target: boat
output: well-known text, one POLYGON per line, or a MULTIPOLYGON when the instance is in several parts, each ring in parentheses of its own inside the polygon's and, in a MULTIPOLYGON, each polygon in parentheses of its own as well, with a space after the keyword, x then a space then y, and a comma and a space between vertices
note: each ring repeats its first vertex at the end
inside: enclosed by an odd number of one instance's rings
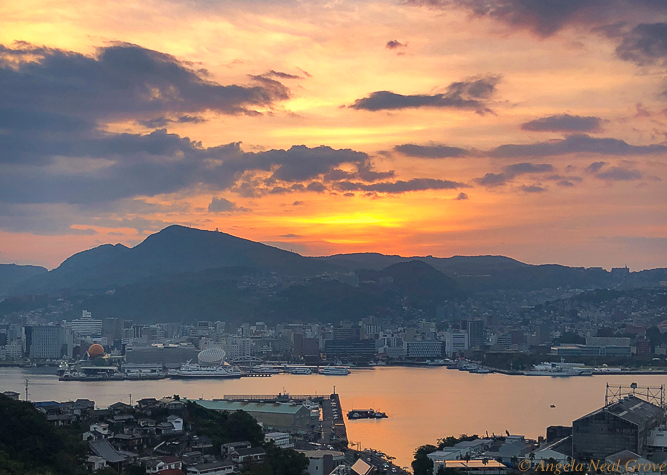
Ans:
POLYGON ((492 373, 490 372, 492 371, 487 368, 483 367, 479 367, 474 369, 469 370, 470 373, 477 374, 487 374, 492 373))
POLYGON ((550 408, 555 408, 556 407, 553 403, 552 405, 551 403, 550 408))
POLYGON ((308 375, 312 374, 312 370, 310 368, 306 367, 289 367, 287 370, 290 374, 295 375, 308 375))
POLYGON ((61 376, 62 376, 66 373, 69 372, 70 368, 67 362, 63 361, 61 361, 56 372, 56 375, 61 376))
POLYGON ((251 369, 251 372, 257 374, 278 374, 279 372, 277 369, 272 366, 268 365, 259 365, 261 366, 256 366, 251 369))
POLYGON ((377 419, 388 418, 387 413, 379 412, 374 411, 372 408, 365 410, 352 410, 347 413, 347 417, 352 420, 361 419, 377 419))
POLYGON ((559 363, 544 362, 534 366, 532 370, 524 371, 523 374, 529 376, 544 376, 559 377, 582 376, 590 376, 594 373, 592 368, 586 368, 580 363, 565 363, 562 361, 559 363))
POLYGON ((202 366, 198 364, 193 364, 189 362, 188 363, 181 365, 178 370, 171 370, 168 375, 172 378, 204 378, 208 379, 231 378, 240 378, 242 375, 241 371, 236 367, 224 364, 219 366, 202 366))
POLYGON ((346 375, 350 374, 350 372, 348 368, 340 366, 326 366, 326 367, 319 369, 319 374, 326 375, 346 375))

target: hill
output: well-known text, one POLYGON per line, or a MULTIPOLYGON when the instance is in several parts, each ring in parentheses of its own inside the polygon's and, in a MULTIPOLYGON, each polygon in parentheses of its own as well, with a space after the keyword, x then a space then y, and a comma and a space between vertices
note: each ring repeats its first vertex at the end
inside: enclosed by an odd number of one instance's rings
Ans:
POLYGON ((0 264, 0 298, 10 294, 12 288, 24 281, 30 278, 47 273, 47 269, 43 267, 26 265, 23 266, 14 264, 0 264))
POLYGON ((196 272, 208 269, 232 267, 242 267, 297 276, 312 276, 334 268, 331 264, 310 259, 297 254, 220 232, 201 230, 180 226, 170 226, 157 233, 149 236, 143 242, 132 248, 119 245, 105 245, 76 254, 65 261, 57 268, 47 273, 19 283, 13 289, 13 294, 46 293, 62 289, 103 289, 132 283, 148 277, 162 276, 185 272, 196 272))

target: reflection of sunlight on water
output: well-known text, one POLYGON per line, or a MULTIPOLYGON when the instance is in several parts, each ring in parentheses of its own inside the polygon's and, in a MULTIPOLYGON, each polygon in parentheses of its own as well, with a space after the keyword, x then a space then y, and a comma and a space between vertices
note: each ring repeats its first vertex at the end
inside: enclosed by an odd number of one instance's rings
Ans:
POLYGON ((146 397, 160 397, 176 394, 194 399, 202 397, 209 399, 235 394, 277 394, 284 389, 294 394, 330 394, 335 386, 340 395, 343 411, 371 408, 388 413, 389 419, 345 421, 350 441, 360 442, 363 448, 373 448, 395 457, 400 466, 409 466, 415 448, 449 435, 472 434, 504 434, 505 430, 535 438, 545 434, 548 425, 569 425, 575 419, 603 405, 605 385, 638 383, 642 385, 661 385, 664 378, 660 376, 605 376, 560 378, 470 374, 444 368, 418 368, 384 367, 371 370, 355 370, 348 376, 300 375, 275 375, 269 378, 244 378, 235 380, 207 381, 162 380, 156 381, 80 382, 58 382, 54 368, 40 368, 25 370, 14 368, 0 368, 0 391, 12 390, 24 395, 24 379, 29 378, 31 399, 64 401, 87 397, 102 407, 120 401, 128 402, 131 393, 133 401, 146 397))

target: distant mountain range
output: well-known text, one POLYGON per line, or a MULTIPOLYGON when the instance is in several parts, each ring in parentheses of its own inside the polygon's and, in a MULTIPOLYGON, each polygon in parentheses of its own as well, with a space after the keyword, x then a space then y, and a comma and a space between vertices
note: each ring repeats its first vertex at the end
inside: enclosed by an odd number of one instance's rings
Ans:
MULTIPOLYGON (((536 290, 544 288, 568 287, 583 288, 606 286, 618 281, 618 277, 602 269, 588 269, 554 265, 529 265, 504 256, 406 257, 373 253, 342 254, 325 257, 308 257, 220 232, 201 230, 174 225, 148 237, 132 249, 120 244, 106 244, 71 256, 55 269, 47 272, 43 267, 0 265, 0 296, 38 295, 65 289, 73 291, 101 291, 134 285, 155 286, 178 280, 192 287, 222 280, 232 280, 248 272, 276 273, 283 276, 310 277, 357 272, 360 281, 392 277, 394 286, 403 286, 412 295, 431 292, 430 298, 452 296, 457 294, 489 290, 536 290), (404 265, 413 261, 422 261, 419 266, 412 265, 407 273, 404 265), (402 275, 411 275, 407 283, 402 275)), ((631 273, 623 279, 638 286, 651 285, 667 279, 667 269, 631 273)))

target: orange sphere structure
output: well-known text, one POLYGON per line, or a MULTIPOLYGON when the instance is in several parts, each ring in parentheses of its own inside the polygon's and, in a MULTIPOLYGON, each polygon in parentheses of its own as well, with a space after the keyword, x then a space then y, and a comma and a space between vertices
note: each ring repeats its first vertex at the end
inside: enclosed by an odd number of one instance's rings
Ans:
POLYGON ((93 359, 104 355, 105 352, 103 347, 99 344, 94 344, 89 347, 88 351, 88 355, 90 359, 93 359))

